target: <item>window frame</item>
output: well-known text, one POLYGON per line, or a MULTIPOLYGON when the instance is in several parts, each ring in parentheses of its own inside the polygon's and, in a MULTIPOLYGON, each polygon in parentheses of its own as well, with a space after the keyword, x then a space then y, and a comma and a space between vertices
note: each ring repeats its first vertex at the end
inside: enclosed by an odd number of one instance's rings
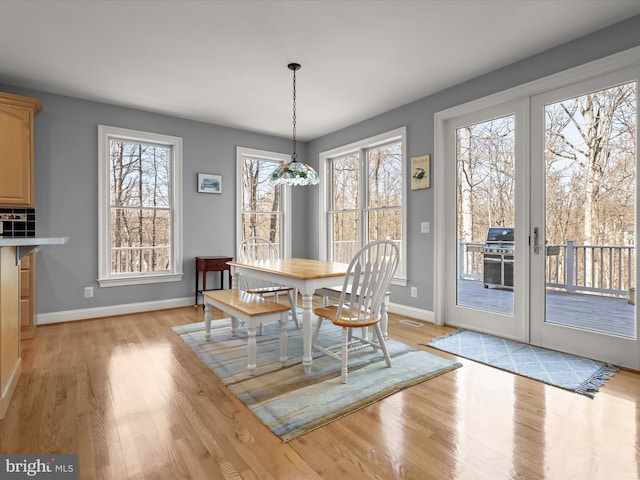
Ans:
POLYGON ((98 125, 98 192, 99 196, 98 221, 98 282, 101 287, 108 287, 182 281, 183 276, 182 181, 182 138, 178 137, 122 128, 103 125, 98 125), (165 146, 171 148, 170 181, 171 202, 169 207, 171 218, 171 252, 172 264, 169 272, 139 272, 111 273, 111 211, 110 160, 110 144, 111 140, 121 140, 133 143, 144 143, 165 146))
MULTIPOLYGON (((271 162, 285 163, 291 160, 290 154, 285 154, 281 153, 238 146, 236 149, 236 222, 236 248, 242 240, 242 216, 243 212, 242 205, 242 171, 243 159, 248 157, 254 159, 263 160, 271 162)), ((291 187, 284 185, 280 185, 281 193, 280 248, 279 253, 282 259, 291 257, 292 222, 291 221, 291 196, 290 191, 291 187)))
MULTIPOLYGON (((330 177, 330 160, 352 154, 357 154, 360 161, 360 195, 358 211, 362 219, 366 219, 369 208, 367 200, 368 188, 367 151, 386 144, 397 142, 401 143, 401 173, 403 182, 401 211, 402 223, 402 240, 400 244, 401 259, 398 271, 391 283, 394 285, 407 286, 407 195, 406 166, 407 161, 406 148, 406 127, 401 127, 396 129, 386 132, 326 151, 319 153, 319 176, 321 185, 319 203, 320 210, 319 225, 319 235, 321 239, 319 247, 319 259, 326 261, 330 259, 330 250, 329 246, 331 231, 329 224, 329 211, 332 184, 330 177)), ((362 247, 368 242, 368 226, 366 221, 361 221, 359 229, 362 247)))

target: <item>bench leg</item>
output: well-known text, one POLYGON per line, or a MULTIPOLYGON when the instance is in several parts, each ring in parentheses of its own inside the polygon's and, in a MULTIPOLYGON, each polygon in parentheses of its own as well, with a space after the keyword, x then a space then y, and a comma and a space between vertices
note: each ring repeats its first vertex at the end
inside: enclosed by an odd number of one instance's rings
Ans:
POLYGON ((237 335, 238 321, 236 317, 235 316, 231 316, 231 331, 232 337, 236 337, 237 335))
POLYGON ((211 328, 212 314, 211 316, 212 307, 211 305, 205 302, 204 303, 204 311, 205 333, 205 337, 206 341, 210 341, 211 332, 210 334, 211 328))
POLYGON ((256 325, 248 325, 248 330, 247 332, 248 336, 247 351, 248 359, 248 363, 247 368, 250 375, 255 375, 256 365, 256 325))
POLYGON ((280 329, 279 333, 280 349, 280 361, 284 367, 287 360, 287 351, 288 335, 287 331, 288 317, 288 312, 283 312, 280 319, 279 323, 280 329))

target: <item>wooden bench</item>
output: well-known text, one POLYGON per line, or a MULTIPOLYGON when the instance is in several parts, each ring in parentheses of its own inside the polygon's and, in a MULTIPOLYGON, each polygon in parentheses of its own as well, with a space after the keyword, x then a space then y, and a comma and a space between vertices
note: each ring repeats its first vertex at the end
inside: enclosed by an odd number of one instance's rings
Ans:
MULTIPOLYGON (((380 325, 382 333, 385 339, 388 339, 388 305, 390 301, 390 291, 385 293, 384 299, 381 305, 380 317, 380 325)), ((333 298, 339 300, 342 290, 342 286, 337 286, 333 287, 325 287, 317 289, 314 294, 323 296, 323 306, 327 307, 329 303, 328 298, 333 298)))
POLYGON ((263 323, 279 321, 280 361, 283 365, 287 359, 287 327, 289 306, 270 301, 257 294, 252 294, 236 289, 229 290, 217 290, 203 292, 204 304, 205 337, 208 342, 211 337, 211 310, 213 306, 231 315, 231 328, 232 336, 237 336, 237 326, 238 320, 247 325, 248 341, 247 345, 248 357, 248 363, 247 368, 250 374, 255 374, 256 364, 256 329, 263 323))

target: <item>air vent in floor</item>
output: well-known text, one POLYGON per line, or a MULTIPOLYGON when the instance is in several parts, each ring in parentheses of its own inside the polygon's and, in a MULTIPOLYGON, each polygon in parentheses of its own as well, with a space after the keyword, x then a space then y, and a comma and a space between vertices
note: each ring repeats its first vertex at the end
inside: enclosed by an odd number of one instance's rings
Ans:
POLYGON ((406 319, 403 319, 398 322, 414 327, 422 327, 423 325, 422 323, 406 319))

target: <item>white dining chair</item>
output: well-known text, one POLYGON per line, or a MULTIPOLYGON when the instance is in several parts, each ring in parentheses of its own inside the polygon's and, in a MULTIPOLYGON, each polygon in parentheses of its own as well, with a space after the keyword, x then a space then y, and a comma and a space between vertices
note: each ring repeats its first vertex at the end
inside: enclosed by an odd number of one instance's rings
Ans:
POLYGON ((370 243, 357 252, 349 264, 339 300, 337 304, 315 308, 314 313, 318 316, 312 338, 313 349, 321 352, 342 362, 341 377, 343 383, 347 383, 348 373, 348 353, 372 346, 374 351, 381 350, 388 367, 391 367, 391 359, 387 350, 384 336, 380 327, 381 309, 388 287, 397 269, 399 261, 399 252, 397 247, 391 240, 378 240, 370 243), (342 327, 340 343, 329 346, 319 345, 319 333, 324 319, 328 319, 335 325, 342 327), (369 327, 373 327, 373 332, 369 332, 369 327), (352 296, 351 292, 358 292, 352 296), (360 335, 355 334, 359 331, 360 335))
MULTIPOLYGON (((298 293, 295 287, 288 285, 283 285, 259 279, 251 276, 242 275, 242 289, 249 293, 258 294, 265 296, 273 296, 274 301, 278 303, 279 294, 287 293, 291 307, 291 315, 297 328, 299 328, 299 322, 297 312, 297 299, 298 293)), ((274 260, 279 258, 279 254, 275 245, 265 238, 253 236, 247 238, 240 243, 238 250, 237 257, 239 262, 251 261, 274 260)))

